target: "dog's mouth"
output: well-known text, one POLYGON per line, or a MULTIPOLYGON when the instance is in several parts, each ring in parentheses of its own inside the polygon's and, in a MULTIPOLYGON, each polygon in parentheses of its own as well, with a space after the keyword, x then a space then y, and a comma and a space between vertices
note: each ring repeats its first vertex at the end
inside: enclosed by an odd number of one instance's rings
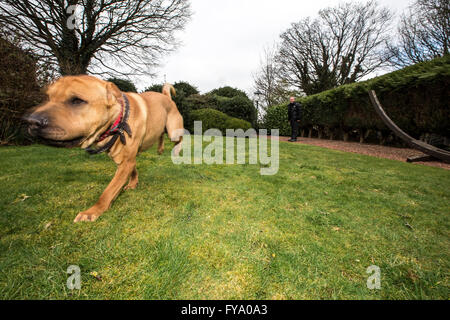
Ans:
POLYGON ((65 148, 73 148, 81 145, 81 144, 85 138, 84 136, 73 139, 67 140, 57 140, 49 139, 39 136, 37 138, 40 143, 51 146, 65 148))
POLYGON ((82 137, 70 140, 57 140, 47 139, 39 137, 39 140, 43 142, 44 144, 52 146, 57 147, 71 148, 76 147, 80 145, 84 138, 85 137, 82 137))
POLYGON ((38 128, 32 125, 28 127, 28 133, 37 140, 37 142, 47 145, 64 148, 71 148, 75 147, 80 146, 83 141, 85 140, 85 136, 80 136, 76 138, 70 139, 62 139, 66 135, 65 131, 58 127, 49 127, 42 129, 38 128))

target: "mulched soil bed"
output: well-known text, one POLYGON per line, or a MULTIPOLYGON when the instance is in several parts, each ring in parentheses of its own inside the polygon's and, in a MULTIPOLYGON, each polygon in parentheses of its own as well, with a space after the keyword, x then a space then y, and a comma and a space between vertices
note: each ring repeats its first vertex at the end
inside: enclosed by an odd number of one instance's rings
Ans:
MULTIPOLYGON (((421 152, 413 149, 392 147, 369 144, 362 144, 355 142, 346 142, 342 141, 308 138, 298 138, 298 141, 294 143, 312 145, 326 148, 355 153, 401 161, 406 161, 407 157, 425 155, 421 152)), ((427 162, 416 162, 413 164, 418 164, 437 167, 450 170, 450 164, 438 161, 431 161, 427 162)), ((280 137, 280 141, 288 141, 290 137, 280 137)))

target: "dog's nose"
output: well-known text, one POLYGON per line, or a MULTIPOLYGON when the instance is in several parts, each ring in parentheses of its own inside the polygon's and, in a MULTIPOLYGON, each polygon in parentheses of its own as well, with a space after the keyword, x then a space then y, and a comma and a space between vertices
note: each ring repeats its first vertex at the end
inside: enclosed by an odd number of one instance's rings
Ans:
POLYGON ((36 114, 31 114, 24 117, 23 119, 29 124, 30 128, 35 129, 43 128, 47 126, 48 126, 49 120, 48 122, 48 117, 43 114, 38 113, 36 114))

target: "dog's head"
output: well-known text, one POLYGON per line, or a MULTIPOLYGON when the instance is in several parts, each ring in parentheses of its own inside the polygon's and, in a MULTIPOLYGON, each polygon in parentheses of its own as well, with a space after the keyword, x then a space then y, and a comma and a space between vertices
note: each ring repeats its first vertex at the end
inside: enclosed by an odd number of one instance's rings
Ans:
POLYGON ((111 120, 117 117, 121 109, 119 101, 123 95, 114 83, 103 81, 90 75, 61 77, 47 88, 47 101, 31 110, 23 118, 29 124, 28 131, 33 136, 39 138, 43 143, 59 147, 74 147, 79 146, 86 148, 93 144, 99 135, 108 129, 111 120))

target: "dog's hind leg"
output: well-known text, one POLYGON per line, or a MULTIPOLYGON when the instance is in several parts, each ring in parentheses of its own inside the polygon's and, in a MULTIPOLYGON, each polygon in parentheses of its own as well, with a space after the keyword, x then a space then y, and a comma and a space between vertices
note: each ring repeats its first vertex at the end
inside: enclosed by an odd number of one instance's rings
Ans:
POLYGON ((136 189, 137 186, 139 181, 138 177, 138 173, 136 168, 136 166, 131 174, 130 179, 128 185, 123 189, 126 190, 132 190, 136 189))
POLYGON ((175 156, 178 156, 181 150, 182 146, 182 142, 184 131, 183 123, 183 119, 181 115, 177 112, 175 113, 169 113, 167 122, 166 126, 168 134, 169 137, 171 141, 175 143, 174 152, 175 156))
POLYGON ((182 143, 183 137, 180 137, 178 142, 175 143, 174 150, 174 154, 175 156, 179 156, 180 153, 182 149, 182 143))
POLYGON ((159 139, 158 152, 159 155, 162 155, 164 151, 164 132, 160 137, 159 139))

